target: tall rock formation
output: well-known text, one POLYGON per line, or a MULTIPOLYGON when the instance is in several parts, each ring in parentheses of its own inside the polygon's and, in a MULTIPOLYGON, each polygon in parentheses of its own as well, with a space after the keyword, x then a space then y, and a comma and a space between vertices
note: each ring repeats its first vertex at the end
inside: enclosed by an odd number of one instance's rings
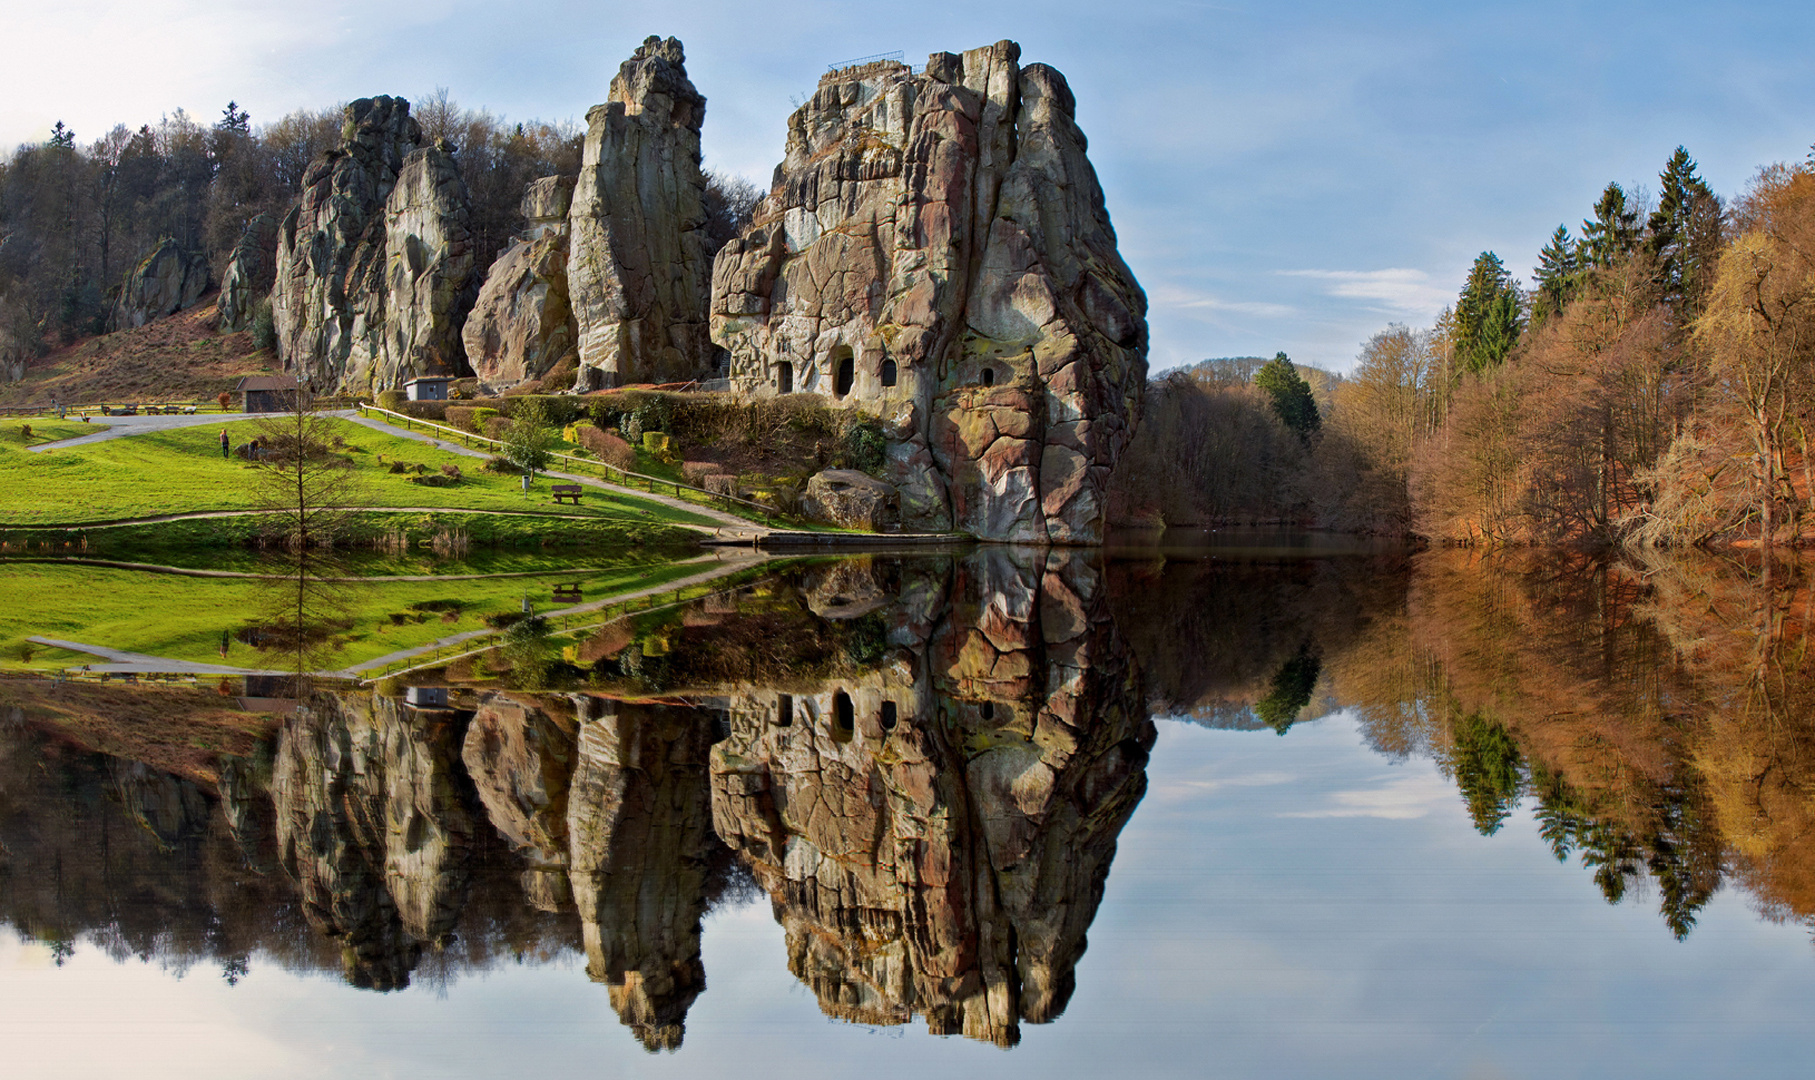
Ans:
POLYGON ((459 333, 475 291, 466 189, 449 148, 418 148, 422 133, 405 100, 380 96, 347 105, 342 146, 317 158, 305 173, 301 200, 279 227, 272 303, 280 354, 288 370, 306 375, 320 388, 360 394, 395 387, 414 375, 460 375, 466 365, 459 333))
POLYGON ((185 250, 170 238, 164 238, 127 273, 109 320, 109 329, 115 331, 142 326, 149 321, 190 307, 197 303, 212 281, 207 261, 199 254, 185 250))
POLYGON ((269 214, 261 212, 250 220, 231 254, 224 274, 218 302, 219 328, 224 331, 244 330, 250 326, 258 298, 270 292, 274 279, 275 223, 269 214))
POLYGON ((700 136, 706 101, 687 78, 681 42, 650 36, 613 79, 608 101, 589 110, 580 176, 573 195, 567 276, 578 337, 581 390, 631 383, 676 381, 707 376, 711 365, 706 306, 712 269, 707 246, 700 136))
POLYGON ((463 331, 465 354, 473 372, 488 391, 499 392, 542 377, 564 359, 576 353, 576 335, 567 276, 569 213, 575 181, 565 177, 546 177, 530 183, 521 206, 528 226, 491 265, 463 331))
POLYGON ((964 529, 987 539, 1083 544, 1101 540, 1107 479, 1136 419, 1146 372, 1146 299, 1122 259, 1064 77, 1043 64, 1018 67, 1019 46, 1007 41, 962 54, 932 54, 923 74, 891 60, 843 69, 824 76, 814 97, 791 116, 786 156, 750 227, 718 253, 712 274, 711 337, 730 352, 733 387, 747 396, 806 391, 881 413, 891 434, 886 478, 899 490, 904 527, 964 529))

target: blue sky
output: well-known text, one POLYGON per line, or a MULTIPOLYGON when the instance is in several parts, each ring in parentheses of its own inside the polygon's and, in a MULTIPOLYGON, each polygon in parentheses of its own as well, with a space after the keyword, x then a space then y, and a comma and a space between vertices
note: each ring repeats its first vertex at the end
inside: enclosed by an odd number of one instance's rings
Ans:
POLYGON ((1578 223, 1608 180, 1652 186, 1665 157, 1681 142, 1722 195, 1737 193, 1760 164, 1805 158, 1815 133, 1815 20, 1798 4, 1365 4, 930 0, 913 6, 778 0, 763 3, 498 3, 473 0, 313 0, 309 3, 75 0, 54 6, 4 0, 7 53, 0 65, 0 146, 41 138, 61 118, 86 142, 118 121, 136 125, 179 107, 208 120, 232 97, 263 123, 290 111, 383 92, 415 97, 445 85, 459 101, 514 119, 578 119, 604 95, 614 69, 648 33, 681 37, 693 80, 709 100, 704 139, 708 165, 765 182, 782 149, 787 114, 830 62, 899 48, 912 58, 1011 38, 1070 79, 1126 258, 1149 293, 1156 369, 1215 355, 1287 353, 1342 370, 1366 338, 1390 321, 1427 323, 1454 292, 1477 252, 1493 248, 1516 273, 1529 274, 1537 250, 1558 222, 1578 223))

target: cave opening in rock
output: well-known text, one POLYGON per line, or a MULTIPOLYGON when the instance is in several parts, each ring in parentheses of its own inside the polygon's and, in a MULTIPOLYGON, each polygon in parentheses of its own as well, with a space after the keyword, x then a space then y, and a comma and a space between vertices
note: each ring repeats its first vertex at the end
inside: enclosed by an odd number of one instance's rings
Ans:
POLYGON ((885 701, 881 703, 880 720, 880 726, 886 731, 891 731, 896 727, 898 719, 896 702, 890 701, 885 701))
POLYGON ((980 707, 980 716, 983 721, 993 721, 995 711, 994 704, 990 702, 984 702, 980 707))
POLYGON ((793 715, 793 700, 791 695, 781 693, 778 697, 777 708, 777 725, 781 727, 791 726, 793 715))
POLYGON ((840 740, 849 739, 854 730, 854 705, 848 694, 841 690, 834 694, 833 702, 834 738, 840 740))
POLYGON ((840 347, 833 353, 833 392, 835 398, 842 398, 849 394, 854 384, 854 357, 850 347, 840 347))
POLYGON ((982 385, 986 387, 993 386, 995 381, 995 372, 993 368, 988 367, 984 367, 981 372, 980 380, 982 385))
POLYGON ((897 384, 898 372, 897 363, 892 359, 885 359, 881 365, 879 377, 880 385, 884 387, 892 387, 897 384))
POLYGON ((793 364, 786 362, 777 364, 777 390, 779 394, 789 394, 793 392, 793 364))

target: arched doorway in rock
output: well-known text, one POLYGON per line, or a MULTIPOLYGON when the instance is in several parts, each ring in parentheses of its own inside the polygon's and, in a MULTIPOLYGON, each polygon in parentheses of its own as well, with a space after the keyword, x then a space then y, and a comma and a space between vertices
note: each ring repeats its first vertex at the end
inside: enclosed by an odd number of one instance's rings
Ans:
POLYGON ((840 346, 832 353, 833 393, 835 398, 842 398, 849 394, 854 384, 855 365, 853 351, 849 346, 840 346))
POLYGON ((845 691, 839 690, 833 696, 833 737, 835 741, 848 741, 854 733, 855 714, 853 701, 845 691))
POLYGON ((793 365, 789 362, 781 362, 777 364, 776 380, 777 392, 781 394, 789 394, 793 392, 793 365))
POLYGON ((897 362, 891 358, 883 361, 880 368, 879 379, 881 387, 893 387, 897 385, 898 375, 897 362))
POLYGON ((985 387, 990 387, 994 385, 996 375, 995 370, 991 367, 986 366, 982 368, 980 378, 981 384, 985 387))

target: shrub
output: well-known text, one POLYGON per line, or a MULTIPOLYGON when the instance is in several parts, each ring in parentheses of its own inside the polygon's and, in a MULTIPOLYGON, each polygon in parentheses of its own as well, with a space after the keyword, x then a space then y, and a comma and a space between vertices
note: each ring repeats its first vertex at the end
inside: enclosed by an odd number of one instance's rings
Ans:
POLYGON ((456 406, 450 406, 445 411, 444 416, 445 420, 449 425, 469 432, 478 433, 480 429, 476 421, 476 415, 479 410, 470 407, 456 406))
POLYGON ((379 408, 394 412, 400 412, 406 401, 405 392, 395 389, 379 391, 376 397, 376 403, 379 408))
POLYGON ((636 463, 636 454, 625 440, 609 434, 590 424, 576 425, 576 432, 580 445, 604 463, 626 471, 634 470, 636 463))
POLYGON ((20 427, 21 442, 28 441, 32 438, 32 430, 31 425, 27 424, 20 427))
POLYGON ((699 461, 690 461, 682 463, 682 472, 687 481, 694 486, 701 486, 705 477, 723 472, 721 466, 713 462, 699 461))
POLYGON ((230 392, 226 391, 222 391, 217 396, 216 400, 219 407, 222 412, 228 412, 232 405, 232 396, 230 392))
POLYGON ((843 434, 843 453, 849 467, 871 473, 879 471, 884 464, 887 445, 887 439, 879 420, 866 415, 860 415, 848 424, 843 434))
POLYGON ((507 459, 501 456, 495 455, 488 458, 482 467, 484 471, 496 474, 507 475, 519 474, 521 470, 507 459))
POLYGON ((501 415, 495 415, 484 418, 483 423, 485 435, 491 439, 502 440, 510 429, 513 421, 501 415))
POLYGON ((462 479, 462 473, 458 465, 450 463, 441 465, 441 473, 445 476, 449 477, 457 481, 462 479))

